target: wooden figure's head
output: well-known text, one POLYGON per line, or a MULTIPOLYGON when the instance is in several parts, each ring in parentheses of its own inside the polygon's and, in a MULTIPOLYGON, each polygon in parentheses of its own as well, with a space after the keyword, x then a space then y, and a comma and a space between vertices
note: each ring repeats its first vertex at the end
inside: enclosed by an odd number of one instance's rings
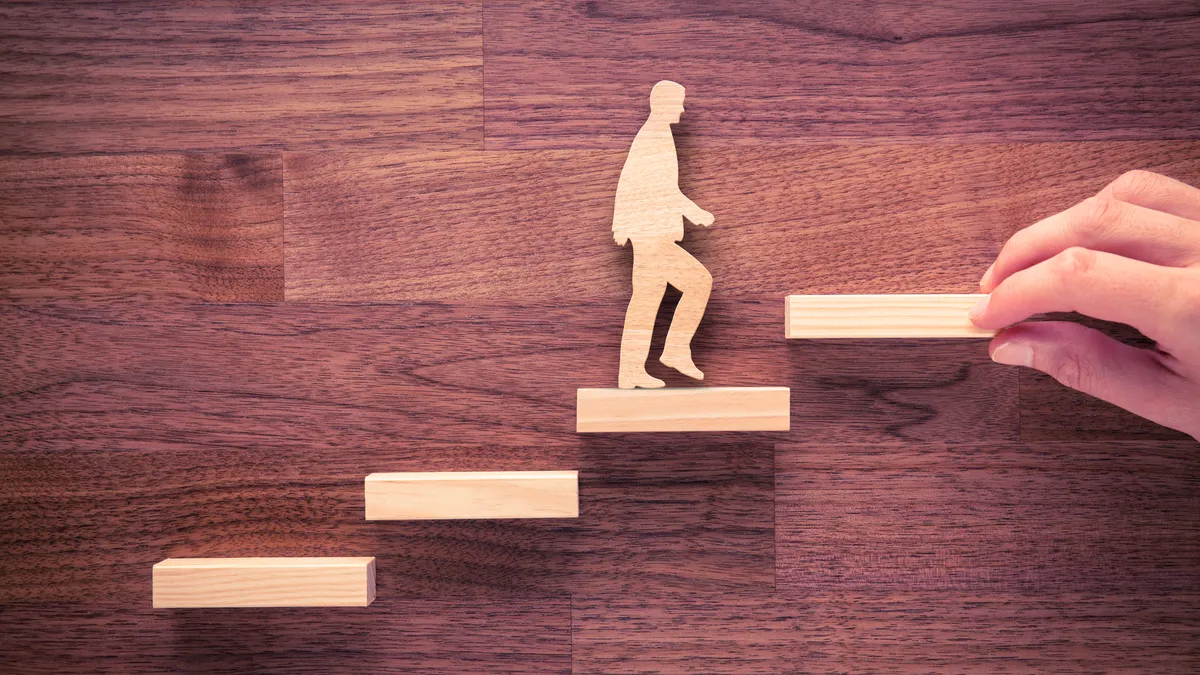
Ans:
POLYGON ((678 123, 684 110, 683 104, 685 96, 685 90, 683 86, 672 81, 664 80, 659 82, 653 87, 650 98, 651 108, 651 117, 656 118, 671 124, 678 123))

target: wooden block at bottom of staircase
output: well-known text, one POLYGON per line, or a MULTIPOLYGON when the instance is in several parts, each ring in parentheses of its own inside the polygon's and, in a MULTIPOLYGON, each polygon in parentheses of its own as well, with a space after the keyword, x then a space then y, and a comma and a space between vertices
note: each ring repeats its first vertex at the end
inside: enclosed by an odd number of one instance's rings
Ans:
POLYGON ((503 472, 446 472, 374 473, 365 478, 366 520, 518 519, 533 518, 578 518, 578 471, 507 471, 503 472))
POLYGON ((261 558, 171 558, 153 565, 153 608, 280 607, 366 607, 375 599, 375 557, 265 557, 261 558))
POLYGON ((790 429, 790 389, 783 387, 691 387, 685 388, 635 389, 579 389, 577 393, 577 433, 610 432, 711 432, 734 431, 785 431, 790 429))

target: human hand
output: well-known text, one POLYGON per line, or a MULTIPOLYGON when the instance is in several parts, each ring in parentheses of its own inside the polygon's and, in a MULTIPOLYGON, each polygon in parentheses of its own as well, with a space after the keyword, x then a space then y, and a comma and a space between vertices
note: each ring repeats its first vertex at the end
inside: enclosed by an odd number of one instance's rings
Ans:
POLYGON ((993 340, 988 351, 996 362, 1030 367, 1048 374, 1063 384, 1200 439, 1200 189, 1147 171, 1131 171, 1118 178, 1095 196, 1014 234, 980 282, 982 292, 990 293, 971 310, 971 319, 982 328, 1004 329, 993 340), (1013 325, 1038 313, 1071 311, 1132 326, 1157 343, 1156 350, 1139 349, 1114 340, 1093 329, 1069 322, 1036 322, 1013 325))

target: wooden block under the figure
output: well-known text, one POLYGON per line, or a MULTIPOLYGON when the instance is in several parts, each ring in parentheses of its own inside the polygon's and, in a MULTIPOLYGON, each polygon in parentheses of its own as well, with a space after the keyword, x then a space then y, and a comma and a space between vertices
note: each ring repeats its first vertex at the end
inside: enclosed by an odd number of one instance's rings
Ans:
POLYGON ((932 294, 928 295, 791 295, 785 299, 785 336, 790 339, 856 338, 983 338, 993 336, 997 331, 978 327, 968 318, 968 311, 984 295, 974 294, 932 294))
POLYGON ((432 472, 398 473, 374 473, 365 478, 366 520, 514 519, 535 518, 578 518, 578 471, 432 472))
POLYGON ((153 608, 280 607, 366 607, 375 599, 375 557, 264 557, 260 558, 171 558, 153 565, 153 608))
POLYGON ((686 388, 635 389, 585 388, 577 391, 577 432, 694 432, 745 431, 785 431, 790 429, 790 389, 783 387, 690 387, 686 388))

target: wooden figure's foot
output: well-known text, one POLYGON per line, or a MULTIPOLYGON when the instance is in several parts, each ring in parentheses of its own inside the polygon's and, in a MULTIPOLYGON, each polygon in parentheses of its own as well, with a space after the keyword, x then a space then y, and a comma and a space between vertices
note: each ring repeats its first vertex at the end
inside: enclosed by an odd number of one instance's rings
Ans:
POLYGON ((670 367, 691 378, 698 380, 703 380, 704 376, 703 372, 698 369, 694 363, 691 356, 690 349, 684 349, 676 350, 665 350, 660 358, 660 362, 670 367))
POLYGON ((665 387, 665 382, 654 377, 643 371, 637 374, 628 376, 623 375, 619 377, 619 388, 624 389, 645 388, 649 389, 665 387))

